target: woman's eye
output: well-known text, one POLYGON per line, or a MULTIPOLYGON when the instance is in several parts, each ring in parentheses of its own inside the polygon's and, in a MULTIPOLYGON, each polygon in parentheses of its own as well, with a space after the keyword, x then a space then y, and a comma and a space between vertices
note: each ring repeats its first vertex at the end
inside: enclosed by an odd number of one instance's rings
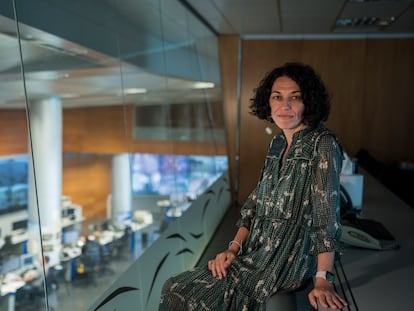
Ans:
POLYGON ((300 95, 296 95, 298 96, 292 96, 291 99, 293 101, 301 101, 302 99, 300 95))

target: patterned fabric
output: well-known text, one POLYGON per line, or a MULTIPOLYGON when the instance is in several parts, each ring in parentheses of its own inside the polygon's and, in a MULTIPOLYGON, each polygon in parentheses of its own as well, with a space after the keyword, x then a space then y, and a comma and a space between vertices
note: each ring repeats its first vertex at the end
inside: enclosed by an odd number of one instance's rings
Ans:
POLYGON ((207 267, 199 267, 170 278, 165 284, 161 297, 160 310, 241 310, 265 310, 266 299, 275 292, 296 289, 313 276, 316 271, 317 255, 322 252, 338 251, 340 247, 339 240, 340 233, 339 212, 339 176, 343 161, 342 151, 334 134, 321 125, 315 129, 307 128, 295 133, 285 161, 281 164, 281 158, 287 143, 283 133, 274 137, 269 148, 259 182, 241 209, 241 217, 236 224, 240 227, 244 226, 249 229, 249 235, 243 246, 243 253, 234 260, 228 270, 227 277, 221 280, 213 278, 207 267))

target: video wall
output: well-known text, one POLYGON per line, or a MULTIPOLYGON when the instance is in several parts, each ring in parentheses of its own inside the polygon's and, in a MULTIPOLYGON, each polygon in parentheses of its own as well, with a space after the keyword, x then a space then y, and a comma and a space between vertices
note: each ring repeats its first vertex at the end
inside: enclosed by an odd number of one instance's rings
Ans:
POLYGON ((14 157, 0 158, 0 214, 3 214, 28 208, 28 156, 16 156, 14 157))
POLYGON ((132 186, 134 194, 150 194, 169 195, 178 193, 182 193, 190 197, 199 195, 221 175, 228 168, 227 156, 164 155, 139 153, 133 155, 132 160, 132 186))

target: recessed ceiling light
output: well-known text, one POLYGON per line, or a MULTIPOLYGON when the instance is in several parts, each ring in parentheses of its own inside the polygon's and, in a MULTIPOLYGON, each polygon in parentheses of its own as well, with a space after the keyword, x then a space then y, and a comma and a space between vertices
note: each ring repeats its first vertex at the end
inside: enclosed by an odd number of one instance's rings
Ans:
POLYGON ((196 89, 203 89, 214 88, 215 86, 215 84, 211 82, 196 82, 193 84, 193 88, 196 89))
POLYGON ((61 98, 68 99, 73 98, 77 98, 81 96, 79 94, 71 93, 63 93, 58 96, 61 98))
POLYGON ((147 89, 143 88, 126 88, 122 90, 121 91, 119 95, 125 94, 125 95, 142 94, 147 92, 147 89))

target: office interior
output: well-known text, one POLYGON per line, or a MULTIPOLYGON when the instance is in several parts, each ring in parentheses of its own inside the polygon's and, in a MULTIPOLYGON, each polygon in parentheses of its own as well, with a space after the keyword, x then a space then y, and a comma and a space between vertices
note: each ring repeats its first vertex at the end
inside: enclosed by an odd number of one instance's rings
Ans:
MULTIPOLYGON (((155 310, 163 277, 179 271, 159 266, 163 255, 158 249, 178 246, 164 239, 169 233, 180 234, 194 215, 215 200, 224 206, 199 226, 204 235, 190 258, 180 259, 179 269, 185 269, 198 263, 224 216, 235 222, 237 210, 256 184, 269 142, 278 129, 251 116, 248 111, 249 100, 259 80, 269 70, 288 61, 300 61, 312 65, 321 75, 333 95, 333 104, 327 126, 337 133, 346 152, 355 165, 352 175, 364 176, 358 192, 361 212, 370 217, 380 219, 401 242, 404 266, 413 274, 413 267, 407 263, 407 250, 412 249, 412 199, 411 194, 414 158, 411 89, 414 73, 414 1, 318 1, 316 5, 306 1, 264 0, 259 2, 226 0, 199 1, 195 0, 29 1, 5 0, 0 5, 0 182, 1 310, 97 310, 122 309, 122 302, 102 303, 122 284, 138 281, 141 292, 132 298, 142 310, 155 310), (159 267, 160 278, 144 277, 143 269, 152 272, 159 267), (228 193, 230 198, 212 197, 216 188, 228 193)), ((378 259, 377 250, 357 250, 344 255, 344 267, 366 257, 378 259)), ((372 275, 365 281, 349 267, 357 298, 369 300, 370 287, 358 297, 359 284, 371 284, 372 275)), ((232 237, 218 237, 226 241, 232 237)))

